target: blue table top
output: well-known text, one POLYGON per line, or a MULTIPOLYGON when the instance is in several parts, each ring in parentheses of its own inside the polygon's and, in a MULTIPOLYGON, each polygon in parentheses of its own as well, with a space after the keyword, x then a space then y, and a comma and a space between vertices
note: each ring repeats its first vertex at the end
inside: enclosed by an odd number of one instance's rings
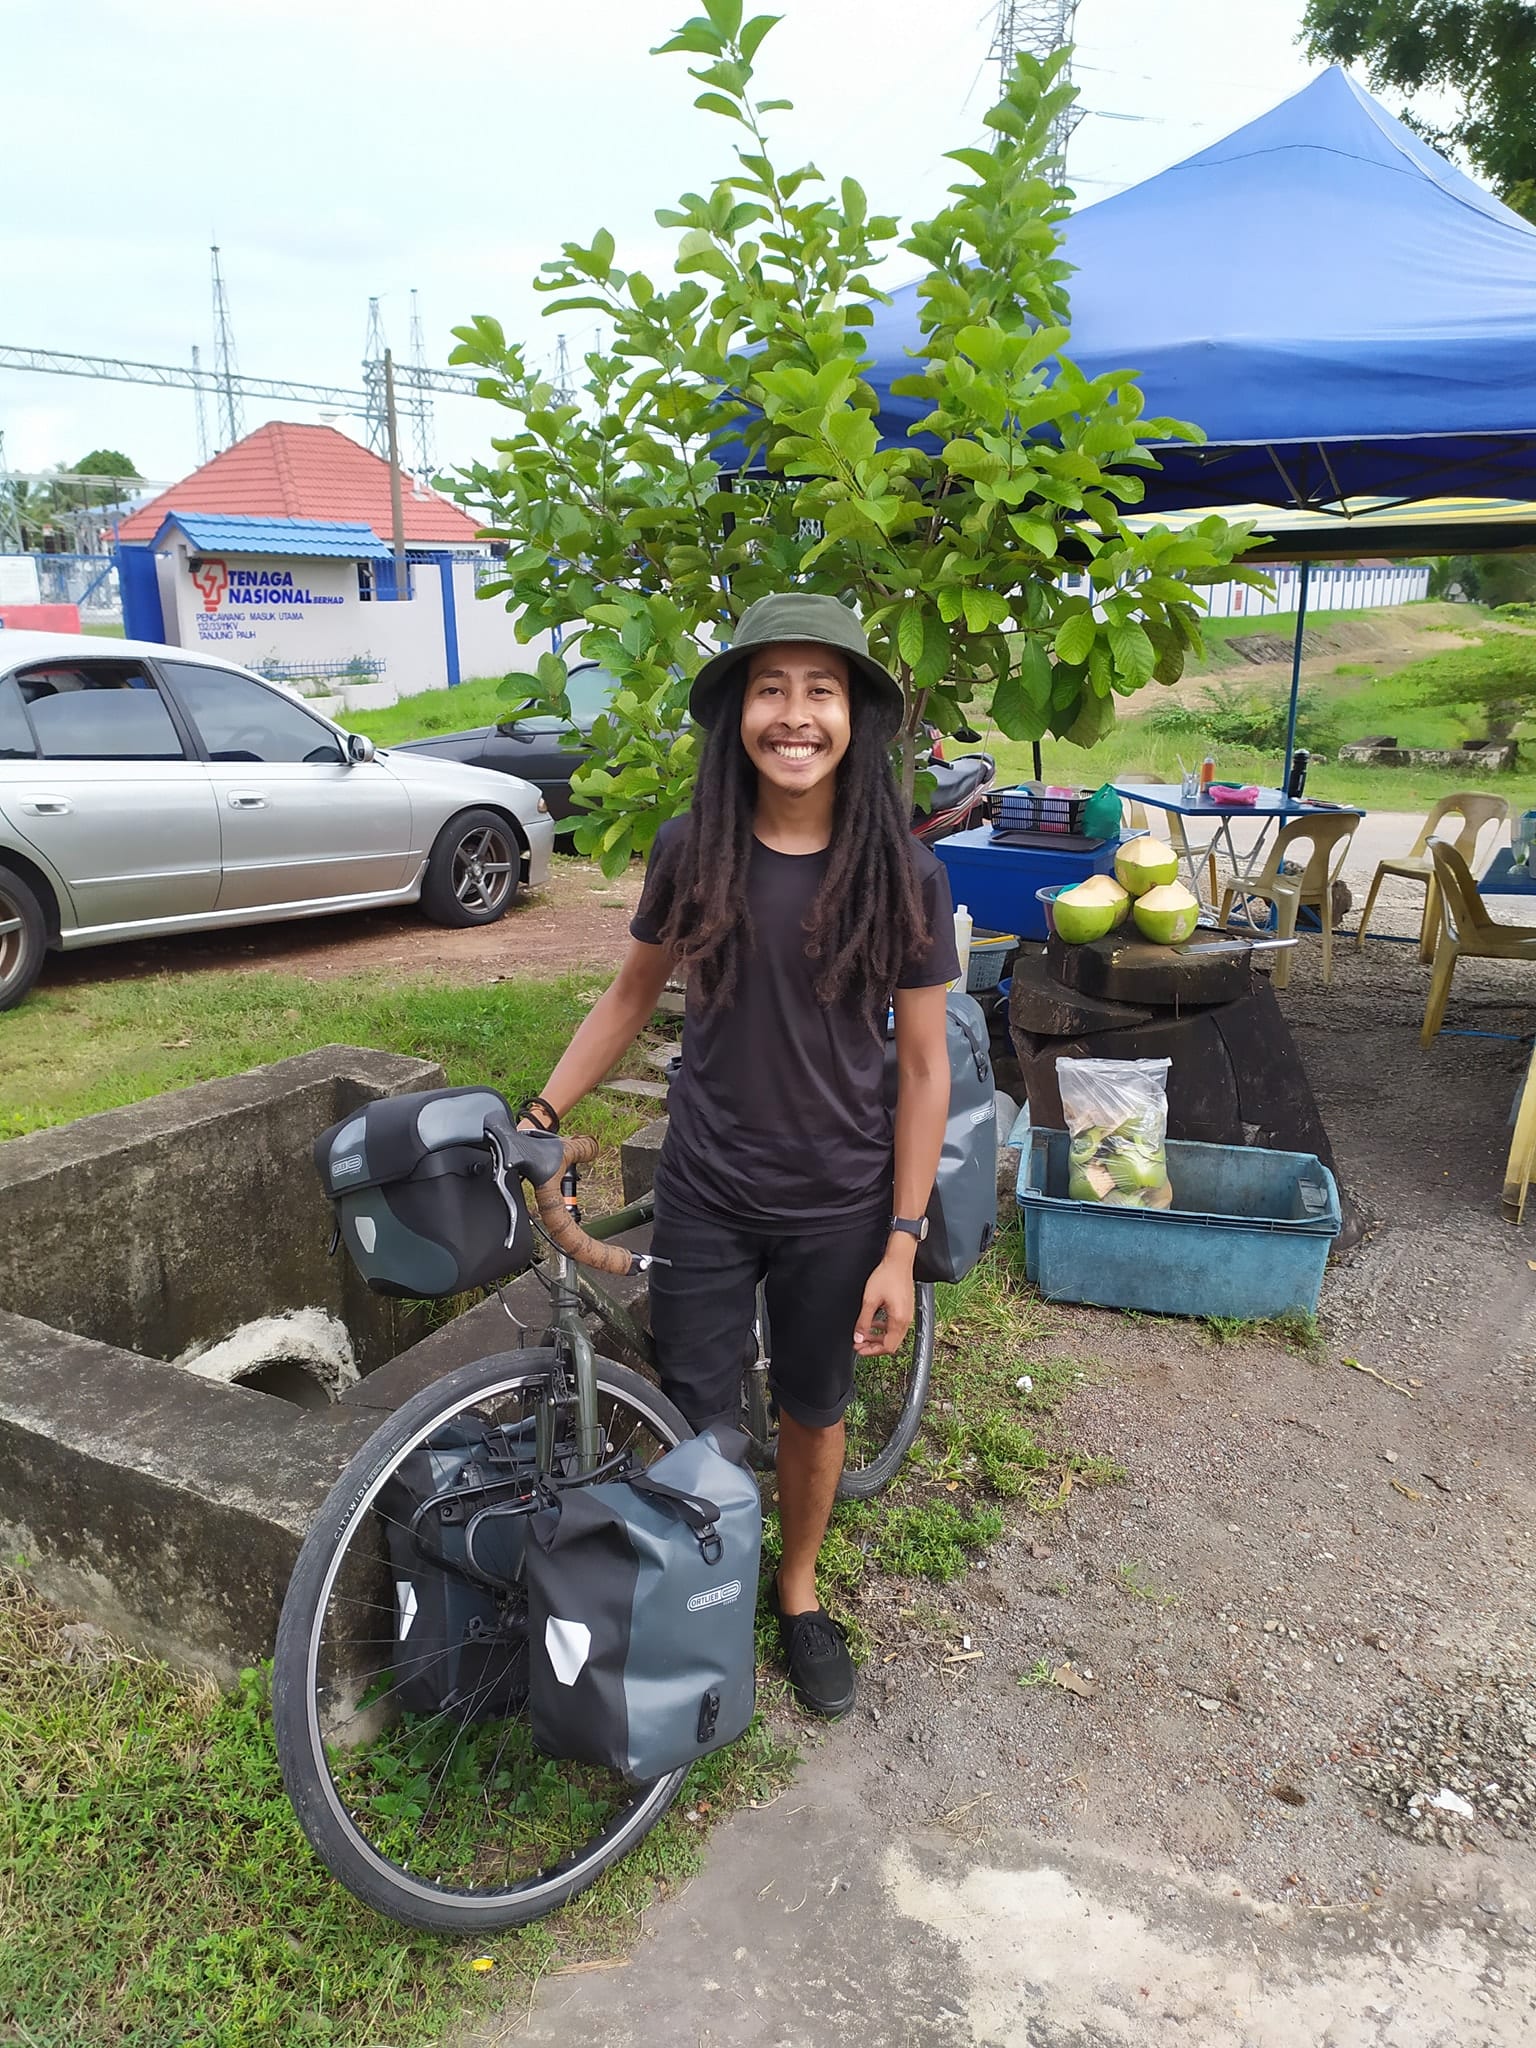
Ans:
POLYGON ((1222 805, 1203 797, 1187 803, 1180 784, 1159 785, 1128 783, 1112 785, 1120 796, 1184 816, 1240 819, 1245 817, 1286 818, 1307 815, 1321 815, 1344 811, 1364 816, 1357 807, 1309 802, 1305 799, 1294 799, 1277 789, 1260 788, 1254 806, 1222 805))
POLYGON ((1499 849, 1478 886, 1480 894, 1523 895, 1536 895, 1536 877, 1514 865, 1512 848, 1506 846, 1499 849))

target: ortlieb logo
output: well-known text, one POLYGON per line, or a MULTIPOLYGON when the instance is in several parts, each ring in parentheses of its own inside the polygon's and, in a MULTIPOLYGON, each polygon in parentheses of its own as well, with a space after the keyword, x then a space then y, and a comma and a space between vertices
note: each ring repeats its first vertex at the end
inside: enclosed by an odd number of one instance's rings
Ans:
POLYGON ((711 1589, 697 1593, 689 1598, 686 1604, 689 1611, 696 1612, 732 1603, 739 1598, 741 1591, 741 1581, 736 1579, 711 1589))
POLYGON ((363 1156, 358 1152, 333 1160, 331 1170, 333 1180, 358 1174, 362 1172, 364 1164, 363 1156))

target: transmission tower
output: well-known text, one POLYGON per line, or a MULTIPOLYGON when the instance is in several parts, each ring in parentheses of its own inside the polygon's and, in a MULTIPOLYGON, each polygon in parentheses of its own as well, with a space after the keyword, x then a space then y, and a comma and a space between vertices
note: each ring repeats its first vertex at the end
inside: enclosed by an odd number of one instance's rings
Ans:
POLYGON ((367 401, 365 419, 368 448, 381 456, 387 453, 388 436, 384 360, 387 345, 382 322, 380 297, 372 296, 369 300, 368 322, 362 370, 367 401))
POLYGON ((200 349, 195 343, 191 350, 195 411, 195 422, 198 463, 201 468, 209 460, 211 451, 209 443, 200 358, 200 349))
MULTIPOLYGON (((998 65, 1000 87, 1005 88, 1013 74, 1015 56, 1023 50, 1043 59, 1072 42, 1079 0, 998 0, 990 56, 998 65)), ((1056 120, 1052 134, 1053 152, 1064 159, 1071 135, 1082 116, 1075 104, 1056 120)), ((1071 82, 1070 65, 1061 75, 1059 82, 1071 82)))
POLYGON ((575 402, 577 395, 573 382, 566 336, 562 333, 557 336, 556 356, 552 388, 556 402, 562 405, 575 402))
POLYGON ((423 330, 416 288, 411 288, 410 353, 411 366, 418 379, 410 406, 415 447, 415 468, 422 489, 429 488, 433 465, 431 405, 425 380, 428 374, 423 330))
POLYGON ((216 378, 223 433, 221 447, 230 446, 242 438, 243 427, 237 383, 237 365, 231 318, 220 263, 219 245, 211 245, 216 378))

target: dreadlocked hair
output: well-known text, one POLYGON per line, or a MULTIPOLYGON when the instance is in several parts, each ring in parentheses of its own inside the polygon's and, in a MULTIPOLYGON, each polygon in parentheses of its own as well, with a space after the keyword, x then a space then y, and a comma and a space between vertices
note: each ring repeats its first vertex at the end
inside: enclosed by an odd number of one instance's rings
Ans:
MULTIPOLYGON (((878 1031, 901 966, 929 937, 912 847, 876 703, 858 676, 851 678, 850 746, 839 764, 827 871, 806 919, 806 954, 816 964, 815 995, 826 1006, 852 997, 878 1031)), ((692 976, 704 1007, 729 1006, 734 997, 741 949, 756 942, 745 893, 759 778, 739 738, 746 678, 743 670, 724 691, 701 757, 672 903, 659 935, 683 972, 692 976)))

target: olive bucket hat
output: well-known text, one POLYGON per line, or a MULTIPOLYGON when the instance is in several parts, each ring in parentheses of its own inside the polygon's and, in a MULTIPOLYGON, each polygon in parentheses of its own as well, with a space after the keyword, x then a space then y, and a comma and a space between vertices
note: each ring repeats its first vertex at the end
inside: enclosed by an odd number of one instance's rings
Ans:
POLYGON ((866 634, 856 613, 833 596, 801 591, 789 591, 768 595, 751 604, 740 620, 733 644, 713 656, 696 675, 690 692, 690 712, 704 726, 712 724, 730 681, 754 649, 775 643, 810 642, 836 649, 872 687, 872 696, 887 734, 894 737, 904 713, 904 696, 896 679, 869 654, 866 634))

